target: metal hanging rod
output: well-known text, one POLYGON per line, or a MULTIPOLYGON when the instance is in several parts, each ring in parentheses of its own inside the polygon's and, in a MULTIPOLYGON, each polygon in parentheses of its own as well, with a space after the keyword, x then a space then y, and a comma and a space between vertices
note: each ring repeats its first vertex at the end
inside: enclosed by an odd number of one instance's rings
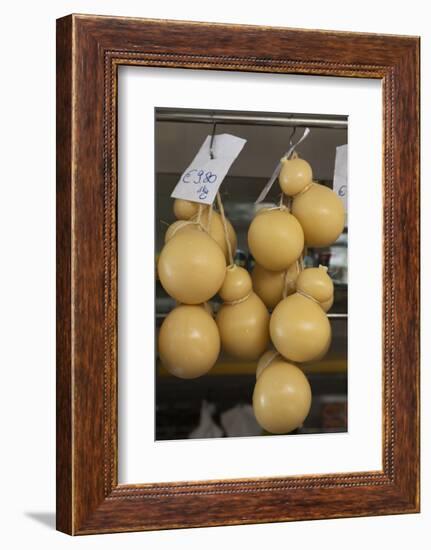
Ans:
POLYGON ((159 122, 181 122, 215 124, 246 125, 253 125, 299 127, 331 128, 342 129, 347 129, 347 116, 335 115, 318 115, 275 113, 245 112, 217 111, 208 111, 189 109, 156 108, 156 120, 159 122))

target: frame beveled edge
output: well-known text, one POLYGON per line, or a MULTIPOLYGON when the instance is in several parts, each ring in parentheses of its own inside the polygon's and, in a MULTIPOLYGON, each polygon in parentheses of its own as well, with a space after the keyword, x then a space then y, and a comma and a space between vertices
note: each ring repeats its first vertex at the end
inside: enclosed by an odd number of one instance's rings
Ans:
POLYGON ((246 523, 413 512, 419 510, 418 294, 419 130, 419 38, 229 25, 84 16, 69 16, 58 21, 57 46, 57 342, 57 529, 72 534, 246 523), (379 472, 358 472, 343 474, 138 485, 118 485, 117 475, 116 252, 116 150, 117 68, 121 64, 378 78, 383 80, 384 116, 384 293, 383 470, 379 472), (219 41, 199 47, 211 35, 229 41, 220 51, 219 41), (193 25, 195 39, 184 44, 180 36, 193 25), (264 46, 256 46, 256 35, 262 36, 268 37, 264 46), (339 51, 340 44, 345 45, 342 57, 339 51), (403 234, 405 224, 412 230, 403 234))

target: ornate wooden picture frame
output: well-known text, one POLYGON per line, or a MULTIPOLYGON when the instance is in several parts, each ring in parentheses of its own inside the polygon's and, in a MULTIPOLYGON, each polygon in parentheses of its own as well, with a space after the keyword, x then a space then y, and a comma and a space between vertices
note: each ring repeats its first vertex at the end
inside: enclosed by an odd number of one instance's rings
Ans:
POLYGON ((419 512, 419 38, 413 37, 139 19, 70 15, 57 21, 57 529, 70 534, 79 534, 254 523, 419 512), (239 479, 129 485, 118 484, 117 395, 117 242, 116 238, 117 160, 117 68, 126 65, 381 79, 383 91, 383 197, 383 413, 382 470, 279 478, 239 479))

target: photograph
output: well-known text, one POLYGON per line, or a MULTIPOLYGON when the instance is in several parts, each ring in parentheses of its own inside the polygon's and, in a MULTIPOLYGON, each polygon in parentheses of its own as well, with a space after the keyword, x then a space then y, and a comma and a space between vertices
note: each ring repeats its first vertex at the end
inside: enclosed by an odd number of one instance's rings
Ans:
POLYGON ((348 117, 343 115, 212 110, 156 107, 154 111, 155 143, 155 317, 157 341, 155 364, 156 417, 155 440, 164 440, 339 432, 347 431, 348 266, 347 175, 348 117))

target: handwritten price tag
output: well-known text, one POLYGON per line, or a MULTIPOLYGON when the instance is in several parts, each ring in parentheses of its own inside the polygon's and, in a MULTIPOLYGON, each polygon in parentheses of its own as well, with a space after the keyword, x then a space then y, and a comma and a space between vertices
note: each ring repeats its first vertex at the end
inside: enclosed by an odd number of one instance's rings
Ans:
POLYGON ((214 136, 212 148, 214 158, 211 160, 210 151, 211 136, 207 136, 200 149, 190 165, 186 168, 170 197, 183 199, 206 204, 212 204, 219 188, 234 161, 240 153, 247 140, 228 134, 222 134, 214 136))
POLYGON ((333 187, 334 192, 340 197, 343 202, 346 213, 346 225, 347 221, 348 181, 348 145, 343 145, 336 147, 335 168, 334 170, 333 187))

